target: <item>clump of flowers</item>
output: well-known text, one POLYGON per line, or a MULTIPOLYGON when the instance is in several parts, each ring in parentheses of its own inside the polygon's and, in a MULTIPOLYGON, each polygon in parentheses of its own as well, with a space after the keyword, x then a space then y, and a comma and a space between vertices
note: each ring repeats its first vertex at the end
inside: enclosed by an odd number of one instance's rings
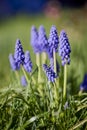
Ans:
MULTIPOLYGON (((12 70, 15 70, 13 71, 18 70, 22 67, 22 69, 25 75, 27 74, 24 72, 24 68, 26 72, 30 73, 32 70, 32 61, 31 60, 29 51, 26 51, 24 54, 24 51, 22 47, 22 45, 19 39, 17 39, 16 42, 14 55, 12 54, 9 55, 10 67, 11 65, 12 70)), ((25 77, 28 77, 26 76, 24 77, 23 78, 22 76, 21 83, 23 84, 25 80, 26 83, 26 79, 27 79, 28 82, 28 78, 26 78, 25 77)), ((27 86, 27 83, 26 84, 27 86)))
MULTIPOLYGON (((0 115, 3 117, 7 117, 7 125, 8 126, 4 127, 0 125, 3 129, 5 128, 8 129, 59 129, 75 129, 83 124, 87 121, 86 117, 87 117, 86 107, 87 105, 84 104, 85 100, 87 103, 87 97, 86 99, 81 101, 81 102, 84 106, 80 106, 80 102, 76 101, 71 96, 67 94, 67 86, 68 82, 67 78, 68 78, 67 74, 68 68, 67 70, 67 65, 70 64, 70 57, 71 49, 69 41, 66 33, 63 29, 60 33, 60 36, 58 36, 57 29, 54 25, 51 27, 49 37, 48 39, 46 33, 44 26, 42 24, 38 29, 34 26, 32 26, 31 31, 31 40, 30 42, 33 49, 36 60, 36 64, 34 65, 31 59, 30 52, 31 51, 26 51, 24 52, 22 45, 19 39, 17 39, 15 47, 15 51, 14 54, 9 54, 9 59, 11 67, 14 72, 15 72, 20 75, 16 78, 18 79, 22 79, 20 81, 20 85, 16 83, 15 85, 17 86, 18 91, 12 89, 12 91, 6 93, 6 97, 5 101, 2 106, 0 103, 1 110, 0 113, 5 107, 5 112, 3 112, 0 115), (82 111, 82 115, 77 114, 83 110, 81 109, 84 109, 86 114, 83 117, 83 113, 82 111), (73 121, 75 125, 75 127, 72 127, 72 126, 73 121), (61 63, 60 61, 58 56, 61 56, 61 63), (80 122, 78 125, 78 118, 80 122), (27 86, 25 87, 19 87, 21 86, 27 86), (7 115, 3 116, 3 113, 7 115), (81 119, 84 117, 84 121, 81 119), (13 128, 13 124, 15 125, 14 128, 13 128), (19 70, 20 69, 19 73, 17 70, 19 70), (72 110, 72 106, 74 106, 73 108, 72 110)), ((80 91, 83 92, 83 91, 87 91, 87 74, 86 74, 83 81, 80 86, 80 91)), ((6 124, 6 120, 2 120, 2 117, 1 119, 0 124, 4 122, 4 124, 6 124)), ((1 95, 2 99, 5 96, 1 95)), ((76 95, 75 98, 77 98, 76 95)))
MULTIPOLYGON (((59 74, 60 66, 59 68, 59 63, 58 63, 56 54, 56 52, 57 54, 59 49, 59 54, 61 57, 62 61, 62 65, 69 64, 70 64, 70 54, 71 50, 69 42, 65 30, 61 31, 59 38, 58 35, 56 27, 53 24, 50 30, 49 38, 47 38, 45 29, 43 25, 41 25, 38 30, 37 30, 35 26, 32 26, 31 31, 31 44, 33 48, 34 52, 36 55, 36 64, 38 68, 38 83, 42 83, 42 70, 45 72, 47 77, 48 81, 52 82, 56 82, 56 80, 55 80, 59 74), (45 65, 47 58, 47 53, 50 59, 50 68, 46 63, 45 65), (42 62, 41 64, 40 58, 41 60, 40 56, 42 53, 42 62), (43 62, 43 70, 41 68, 43 62)), ((23 73, 24 73, 28 83, 28 77, 26 75, 25 71, 29 73, 33 72, 32 71, 32 67, 33 65, 31 60, 29 51, 26 51, 24 54, 24 51, 22 47, 22 45, 19 39, 17 39, 15 47, 15 51, 13 56, 11 53, 9 57, 10 64, 12 68, 12 70, 18 70, 22 66, 23 73)), ((68 79, 64 78, 64 89, 64 93, 66 93, 66 83, 65 81, 68 79)))

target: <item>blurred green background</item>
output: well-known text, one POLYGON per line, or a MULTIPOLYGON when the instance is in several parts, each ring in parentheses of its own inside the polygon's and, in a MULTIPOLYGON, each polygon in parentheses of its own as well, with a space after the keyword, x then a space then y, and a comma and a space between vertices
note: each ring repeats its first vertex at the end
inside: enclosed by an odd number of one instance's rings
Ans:
POLYGON ((24 50, 29 50, 31 54, 31 57, 34 64, 35 58, 35 57, 32 49, 30 45, 30 34, 31 26, 34 25, 38 28, 40 25, 44 25, 45 28, 47 33, 47 36, 49 36, 50 27, 55 24, 58 30, 58 35, 63 28, 67 33, 71 46, 72 51, 71 56, 71 64, 69 67, 68 75, 69 79, 68 79, 70 84, 68 85, 72 86, 73 89, 73 91, 75 86, 79 87, 79 85, 82 81, 84 75, 87 71, 87 27, 87 6, 85 5, 84 7, 80 8, 72 8, 74 9, 67 8, 63 8, 59 6, 54 6, 52 9, 51 8, 49 12, 47 7, 46 7, 43 12, 44 13, 32 14, 18 13, 7 18, 4 18, 0 20, 0 64, 0 88, 5 87, 9 85, 11 81, 12 72, 10 67, 8 57, 10 53, 14 53, 14 49, 16 40, 18 38, 21 40, 24 50))

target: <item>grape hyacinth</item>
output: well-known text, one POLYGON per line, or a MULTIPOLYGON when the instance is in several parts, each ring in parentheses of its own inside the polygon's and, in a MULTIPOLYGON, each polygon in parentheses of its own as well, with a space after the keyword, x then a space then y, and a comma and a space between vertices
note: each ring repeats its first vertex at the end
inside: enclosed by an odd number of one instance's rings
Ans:
POLYGON ((84 77, 83 81, 80 86, 80 91, 87 91, 87 74, 85 74, 84 77))
POLYGON ((14 56, 15 62, 20 69, 20 65, 23 65, 24 61, 24 52, 22 46, 22 45, 19 39, 18 38, 16 42, 14 56))
POLYGON ((42 52, 46 52, 47 50, 48 44, 48 40, 46 34, 45 29, 43 25, 42 24, 39 28, 38 35, 39 35, 38 39, 38 43, 40 47, 40 51, 42 52))
POLYGON ((18 67, 15 61, 14 57, 11 53, 9 56, 9 59, 10 65, 13 71, 14 71, 19 69, 19 65, 18 67))
POLYGON ((52 67, 49 67, 45 64, 43 64, 43 69, 46 74, 46 75, 48 79, 48 81, 53 82, 55 82, 55 78, 57 78, 57 74, 50 68, 52 67))
POLYGON ((28 83, 27 82, 25 76, 22 76, 21 79, 21 85, 23 86, 27 86, 28 83))
POLYGON ((25 70, 30 73, 32 70, 32 61, 31 60, 29 51, 26 51, 25 54, 24 64, 23 65, 25 70))
POLYGON ((39 53, 40 51, 40 45, 38 43, 38 32, 35 26, 32 26, 31 31, 31 44, 33 48, 34 52, 35 53, 39 53))
POLYGON ((59 37, 59 55, 61 56, 62 62, 63 67, 65 64, 70 64, 70 56, 71 50, 68 38, 66 32, 63 30, 62 30, 59 37))
POLYGON ((53 51, 58 52, 58 48, 59 40, 57 30, 55 26, 53 25, 50 30, 50 33, 48 41, 49 45, 48 52, 49 58, 52 58, 53 56, 53 51))

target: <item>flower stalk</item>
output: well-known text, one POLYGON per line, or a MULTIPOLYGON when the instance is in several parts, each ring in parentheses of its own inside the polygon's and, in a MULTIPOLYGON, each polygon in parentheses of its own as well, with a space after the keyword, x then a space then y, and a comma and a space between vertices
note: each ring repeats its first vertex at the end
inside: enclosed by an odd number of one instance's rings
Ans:
POLYGON ((21 66, 23 73, 25 77, 28 84, 30 83, 27 75, 25 71, 23 66, 21 66))
POLYGON ((38 83, 43 83, 42 74, 41 76, 42 71, 41 67, 40 54, 41 53, 36 53, 36 63, 38 67, 38 83))
POLYGON ((46 52, 42 52, 42 64, 46 64, 47 60, 47 56, 46 52))
POLYGON ((67 64, 65 64, 64 67, 64 79, 63 92, 63 99, 66 99, 66 94, 67 82, 67 64))
POLYGON ((55 50, 53 50, 53 54, 54 64, 54 72, 57 73, 56 61, 56 54, 55 50))

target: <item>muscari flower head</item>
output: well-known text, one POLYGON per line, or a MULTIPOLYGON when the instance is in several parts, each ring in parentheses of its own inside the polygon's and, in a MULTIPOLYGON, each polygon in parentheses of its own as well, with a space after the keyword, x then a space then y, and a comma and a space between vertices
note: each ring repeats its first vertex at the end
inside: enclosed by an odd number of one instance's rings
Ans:
POLYGON ((48 54, 49 58, 52 58, 53 56, 53 51, 58 52, 58 48, 59 40, 57 30, 55 26, 53 25, 50 30, 49 38, 48 41, 49 45, 48 50, 48 54))
POLYGON ((23 66, 24 60, 24 52, 22 46, 22 45, 19 39, 17 39, 15 47, 14 58, 16 63, 19 68, 22 63, 23 66))
POLYGON ((38 32, 35 26, 32 26, 31 31, 31 44, 33 48, 34 52, 35 53, 39 53, 40 51, 40 47, 38 43, 38 32))
POLYGON ((80 86, 80 90, 83 91, 87 91, 87 74, 85 74, 84 77, 83 81, 80 86))
POLYGON ((27 86, 28 83, 27 82, 25 76, 22 76, 21 79, 21 85, 23 86, 27 86))
POLYGON ((60 33, 59 40, 59 54, 61 57, 63 67, 65 64, 70 64, 70 56, 71 50, 68 38, 66 33, 63 29, 60 33))
POLYGON ((9 56, 9 59, 10 65, 13 71, 20 69, 19 68, 15 61, 14 57, 11 53, 9 56))
POLYGON ((31 60, 29 51, 26 51, 25 54, 24 64, 23 65, 25 70, 30 73, 32 70, 32 61, 31 60))
POLYGON ((53 82, 55 82, 55 78, 57 78, 57 74, 50 68, 52 67, 49 67, 45 64, 43 64, 43 69, 48 79, 48 81, 53 82))
POLYGON ((39 35, 38 39, 38 43, 40 48, 40 52, 41 52, 45 51, 46 53, 48 45, 48 40, 46 34, 45 29, 43 25, 42 24, 39 28, 38 33, 38 37, 39 35))

